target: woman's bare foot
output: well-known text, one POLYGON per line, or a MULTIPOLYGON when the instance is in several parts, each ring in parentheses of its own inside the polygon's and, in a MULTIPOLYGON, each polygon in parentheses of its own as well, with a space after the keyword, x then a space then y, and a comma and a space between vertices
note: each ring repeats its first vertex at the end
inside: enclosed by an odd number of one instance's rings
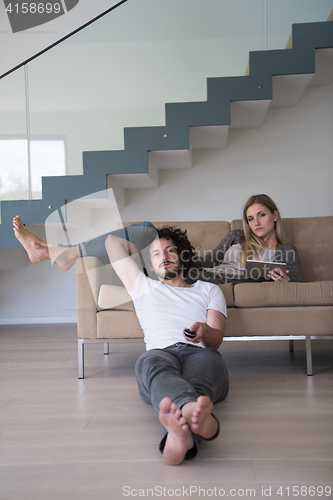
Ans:
POLYGON ((213 437, 216 433, 218 429, 218 424, 215 418, 211 414, 213 410, 213 404, 208 396, 199 396, 196 402, 186 403, 182 408, 182 414, 188 424, 191 431, 196 434, 205 439, 209 439, 213 437))
POLYGON ((163 452, 163 458, 166 463, 170 465, 180 465, 183 461, 188 450, 194 446, 194 440, 192 434, 186 421, 182 416, 181 410, 177 408, 176 404, 172 402, 169 397, 165 397, 160 403, 159 408, 160 408, 159 419, 163 426, 167 429, 168 433, 163 452))
POLYGON ((16 237, 25 249, 31 262, 36 263, 47 260, 54 260, 62 270, 67 271, 75 264, 76 259, 80 257, 80 252, 77 246, 67 248, 54 246, 39 238, 25 228, 19 216, 13 218, 13 229, 16 237))
POLYGON ((32 248, 41 256, 42 260, 47 260, 49 259, 56 262, 58 266, 65 272, 69 270, 75 263, 78 258, 80 258, 80 252, 77 245, 69 248, 63 247, 46 247, 35 241, 31 242, 32 248))
POLYGON ((48 247, 53 246, 42 240, 26 229, 21 220, 19 215, 13 218, 13 228, 15 236, 27 252, 29 258, 32 263, 38 263, 44 260, 48 260, 50 257, 42 254, 39 252, 39 248, 48 249, 48 247), (38 245, 38 249, 32 244, 37 243, 38 245))

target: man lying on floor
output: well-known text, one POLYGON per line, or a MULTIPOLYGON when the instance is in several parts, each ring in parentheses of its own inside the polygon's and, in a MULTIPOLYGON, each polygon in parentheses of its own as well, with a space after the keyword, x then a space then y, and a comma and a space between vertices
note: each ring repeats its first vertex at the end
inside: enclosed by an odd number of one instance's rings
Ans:
POLYGON ((179 465, 185 460, 193 458, 197 455, 199 439, 214 440, 219 434, 219 422, 213 414, 213 404, 224 400, 228 392, 228 374, 223 358, 217 350, 222 342, 226 320, 226 305, 224 297, 219 287, 211 283, 199 281, 192 285, 187 284, 184 279, 187 271, 186 264, 190 262, 194 250, 187 238, 186 231, 167 227, 157 230, 157 238, 151 242, 151 236, 143 256, 148 273, 154 272, 157 279, 152 279, 146 276, 132 257, 145 244, 111 234, 106 238, 106 248, 110 262, 132 298, 139 321, 143 330, 147 350, 138 360, 135 367, 139 391, 142 398, 147 404, 152 404, 159 413, 159 419, 163 426, 163 437, 159 445, 165 462, 171 465, 179 465))

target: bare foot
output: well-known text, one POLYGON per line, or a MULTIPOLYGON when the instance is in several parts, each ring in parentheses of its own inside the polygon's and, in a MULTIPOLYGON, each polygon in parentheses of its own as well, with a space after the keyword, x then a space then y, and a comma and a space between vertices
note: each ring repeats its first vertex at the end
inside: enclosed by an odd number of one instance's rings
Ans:
POLYGON ((78 246, 70 247, 70 248, 54 246, 39 238, 25 228, 19 216, 13 218, 13 228, 15 235, 27 252, 29 258, 32 263, 38 263, 42 261, 49 260, 56 261, 58 265, 62 270, 67 271, 75 264, 76 259, 80 257, 80 253, 78 246))
POLYGON ((38 241, 35 240, 30 242, 30 246, 38 253, 42 260, 47 260, 51 259, 49 247, 43 245, 38 242, 38 241))
POLYGON ((186 421, 182 416, 181 410, 177 408, 176 404, 171 402, 170 397, 166 397, 160 402, 159 409, 160 407, 159 419, 163 426, 167 429, 168 433, 163 452, 163 458, 166 463, 170 465, 178 465, 182 463, 188 450, 192 448, 194 444, 194 440, 192 434, 186 421))
POLYGON ((21 220, 19 215, 13 218, 13 228, 15 236, 25 249, 27 252, 29 258, 32 263, 38 263, 44 260, 48 260, 49 256, 42 255, 38 250, 39 248, 43 248, 47 249, 50 245, 46 242, 42 240, 26 229, 21 220), (34 243, 38 244, 38 249, 32 244, 34 243))
POLYGON ((80 256, 80 252, 77 246, 67 248, 61 247, 46 247, 35 241, 31 243, 32 248, 36 250, 43 260, 47 260, 49 259, 56 262, 61 269, 66 272, 74 265, 76 261, 80 256))
POLYGON ((194 434, 198 434, 201 438, 209 439, 215 435, 218 429, 218 424, 215 418, 211 414, 213 410, 213 404, 208 396, 199 396, 196 402, 192 402, 185 404, 182 408, 182 413, 185 419, 188 424, 190 429, 194 434))

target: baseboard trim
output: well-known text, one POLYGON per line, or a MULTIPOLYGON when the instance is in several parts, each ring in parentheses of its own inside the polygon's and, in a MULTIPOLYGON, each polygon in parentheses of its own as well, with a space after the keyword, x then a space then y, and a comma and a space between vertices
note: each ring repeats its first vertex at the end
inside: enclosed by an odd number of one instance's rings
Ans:
POLYGON ((26 324, 24 325, 31 324, 56 324, 69 323, 67 324, 77 323, 77 316, 65 316, 63 317, 30 317, 0 318, 0 325, 17 325, 26 324))

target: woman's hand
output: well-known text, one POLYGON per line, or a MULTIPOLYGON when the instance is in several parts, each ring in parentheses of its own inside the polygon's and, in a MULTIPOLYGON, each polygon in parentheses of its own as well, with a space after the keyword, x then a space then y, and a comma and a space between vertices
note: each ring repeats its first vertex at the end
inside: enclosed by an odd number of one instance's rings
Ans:
POLYGON ((288 276, 289 272, 289 270, 286 270, 285 272, 278 268, 277 268, 272 271, 269 271, 268 275, 273 281, 278 282, 288 282, 290 281, 290 277, 288 276))

